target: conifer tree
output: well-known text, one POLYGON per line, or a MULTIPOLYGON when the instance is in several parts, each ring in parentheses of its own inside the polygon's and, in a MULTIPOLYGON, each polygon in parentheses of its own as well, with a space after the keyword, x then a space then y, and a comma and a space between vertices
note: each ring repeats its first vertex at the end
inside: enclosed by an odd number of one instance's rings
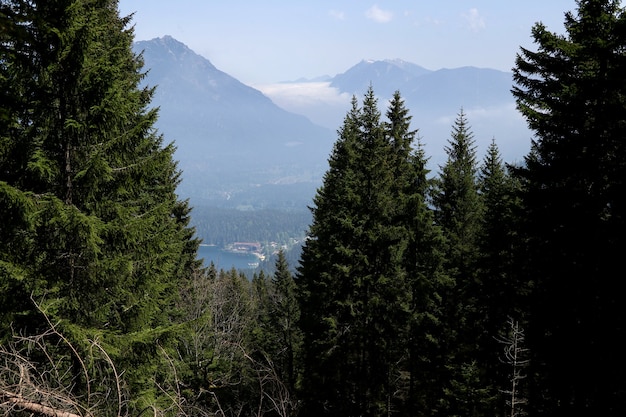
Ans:
POLYGON ((45 323, 30 298, 37 300, 45 313, 64 328, 65 334, 82 347, 86 339, 98 339, 124 373, 133 401, 129 407, 158 406, 158 392, 150 381, 154 375, 167 379, 166 366, 158 367, 160 347, 167 348, 173 337, 169 336, 179 284, 190 277, 198 265, 196 258, 197 243, 188 224, 190 208, 175 195, 180 176, 173 158, 174 146, 164 144, 154 125, 158 113, 149 107, 152 89, 140 87, 142 61, 132 53, 133 32, 128 27, 131 19, 118 17, 116 0, 58 0, 34 2, 2 1, 2 14, 20 25, 19 37, 3 33, 0 63, 0 79, 12 99, 2 104, 2 131, 0 135, 0 211, 3 215, 0 278, 3 328, 9 330, 9 323, 22 334, 36 334, 45 330, 45 323))
POLYGON ((351 235, 349 228, 349 184, 352 174, 351 160, 357 135, 360 111, 356 97, 352 97, 352 106, 338 132, 338 138, 329 159, 329 168, 324 177, 323 186, 318 190, 311 207, 313 222, 310 227, 307 240, 303 246, 297 278, 301 315, 300 326, 303 331, 304 342, 303 357, 303 384, 301 396, 305 402, 302 411, 304 415, 320 415, 331 404, 336 407, 345 387, 340 385, 340 368, 346 360, 339 355, 340 344, 339 337, 346 333, 347 324, 337 316, 344 313, 341 303, 337 302, 342 284, 349 279, 349 265, 345 259, 341 264, 329 257, 334 253, 329 245, 330 241, 337 250, 349 251, 345 244, 351 235), (334 371, 334 375, 328 375, 334 371))
POLYGON ((291 392, 295 395, 297 363, 302 338, 298 324, 300 317, 300 310, 296 296, 296 284, 286 259, 284 251, 280 250, 277 256, 274 275, 272 280, 273 290, 271 317, 274 332, 278 338, 279 342, 272 358, 277 369, 279 376, 291 392))
POLYGON ((480 198, 478 193, 477 178, 478 166, 476 158, 476 147, 474 138, 465 113, 462 108, 453 124, 451 136, 445 149, 447 156, 447 160, 441 168, 433 201, 436 209, 437 223, 442 226, 447 242, 448 250, 448 264, 455 274, 463 274, 471 270, 477 255, 477 243, 481 212, 480 198))
POLYGON ((400 193, 395 182, 395 165, 398 161, 386 128, 381 122, 376 98, 370 87, 363 100, 363 107, 359 108, 355 98, 340 130, 323 183, 314 200, 313 219, 308 239, 303 249, 297 280, 299 288, 301 309, 301 326, 304 333, 303 396, 304 401, 302 412, 308 415, 376 415, 391 412, 390 405, 394 393, 390 391, 400 348, 408 314, 406 279, 402 260, 406 245, 406 233, 398 225, 399 213, 395 203, 400 193))
POLYGON ((626 169, 626 126, 625 77, 626 13, 617 0, 578 0, 576 13, 565 13, 565 35, 552 32, 539 22, 531 29, 536 50, 521 48, 514 70, 514 91, 518 107, 536 136, 523 168, 516 171, 522 182, 525 220, 520 230, 526 236, 527 262, 520 267, 534 290, 528 304, 530 322, 526 325, 528 346, 531 354, 530 369, 535 377, 531 385, 531 409, 538 415, 562 416, 575 414, 616 416, 626 414, 626 383, 623 377, 626 369, 617 340, 624 337, 625 319, 620 306, 620 274, 625 235, 624 204, 626 169))
POLYGON ((444 293, 445 315, 449 348, 448 369, 450 386, 446 387, 448 413, 472 414, 476 408, 487 407, 484 396, 465 398, 463 393, 471 392, 463 386, 469 381, 475 381, 477 377, 467 375, 467 371, 480 372, 472 363, 477 334, 482 331, 478 324, 477 297, 480 289, 477 283, 477 268, 479 256, 479 240, 481 236, 481 221, 483 209, 477 182, 478 165, 476 159, 476 149, 474 137, 462 108, 454 123, 448 145, 445 149, 448 157, 437 179, 433 200, 436 222, 442 229, 445 240, 446 271, 454 282, 453 287, 444 293))
POLYGON ((355 99, 340 131, 323 184, 315 198, 314 218, 309 237, 303 249, 297 280, 302 312, 301 326, 304 333, 302 411, 306 415, 368 415, 393 414, 402 415, 431 414, 442 410, 443 390, 448 386, 442 378, 449 364, 449 344, 443 306, 443 295, 450 290, 452 282, 445 272, 443 236, 439 227, 434 224, 434 214, 429 205, 431 182, 428 178, 427 160, 421 147, 413 148, 416 132, 410 129, 410 116, 399 93, 395 93, 386 113, 387 121, 381 123, 370 88, 360 110, 355 99), (386 303, 383 308, 379 305, 375 314, 367 312, 376 303, 386 303))
POLYGON ((399 334, 403 341, 404 359, 399 365, 401 378, 396 379, 394 388, 398 395, 396 409, 400 414, 413 415, 432 412, 440 407, 442 385, 442 375, 446 365, 445 354, 448 348, 443 325, 442 295, 449 288, 451 281, 444 270, 443 238, 440 227, 434 225, 434 214, 429 205, 432 184, 427 167, 427 158, 418 137, 417 148, 413 148, 417 132, 410 130, 410 117, 398 92, 396 92, 387 110, 388 125, 387 130, 396 158, 394 165, 396 171, 394 181, 398 189, 394 204, 398 209, 398 225, 406 235, 406 249, 402 260, 406 276, 409 316, 403 333, 399 334))
MULTIPOLYGON (((517 281, 518 275, 516 270, 517 256, 521 251, 515 228, 519 213, 519 183, 511 176, 509 168, 503 163, 497 143, 493 139, 482 162, 478 178, 479 191, 484 205, 484 211, 481 221, 481 237, 479 241, 479 256, 477 283, 477 309, 479 324, 483 331, 478 335, 477 342, 478 346, 476 359, 484 368, 493 390, 493 394, 497 395, 509 381, 508 371, 501 361, 494 359, 494 354, 499 348, 500 343, 495 336, 503 332, 510 327, 509 322, 514 317, 517 322, 523 318, 524 309, 520 304, 520 297, 527 289, 517 281)), ((504 397, 499 406, 504 410, 504 397)))

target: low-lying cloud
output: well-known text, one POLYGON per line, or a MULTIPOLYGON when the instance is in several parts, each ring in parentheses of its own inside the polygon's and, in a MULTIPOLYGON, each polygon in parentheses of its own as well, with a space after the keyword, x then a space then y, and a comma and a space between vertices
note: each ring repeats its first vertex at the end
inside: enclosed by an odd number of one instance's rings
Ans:
MULTIPOLYGON (((341 93, 328 82, 295 82, 260 85, 254 86, 281 108, 294 113, 303 115, 314 123, 336 131, 341 127, 350 108, 352 95, 348 93, 341 93)), ((463 109, 477 146, 477 158, 482 159, 490 142, 495 139, 505 162, 519 162, 528 151, 532 134, 528 129, 525 121, 512 102, 490 107, 471 106, 463 109)), ((427 155, 431 157, 430 161, 431 169, 437 170, 439 165, 446 161, 445 147, 451 136, 452 127, 458 115, 454 110, 442 112, 429 112, 419 111, 406 104, 412 119, 412 128, 417 130, 427 155)), ((379 98, 379 106, 383 115, 388 104, 388 99, 379 98)), ((356 97, 360 102, 363 97, 356 97)))
POLYGON ((336 130, 341 124, 346 113, 350 106, 351 95, 347 93, 341 93, 335 88, 330 86, 330 82, 296 82, 294 83, 282 83, 259 85, 254 86, 272 100, 275 104, 284 109, 291 112, 304 115, 310 119, 313 123, 336 130))

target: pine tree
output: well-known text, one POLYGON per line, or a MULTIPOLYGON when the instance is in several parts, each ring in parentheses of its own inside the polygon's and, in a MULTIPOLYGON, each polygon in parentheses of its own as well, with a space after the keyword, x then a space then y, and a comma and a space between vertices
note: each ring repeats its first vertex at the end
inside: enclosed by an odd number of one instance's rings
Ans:
POLYGON ((20 36, 3 35, 1 79, 12 99, 3 103, 0 154, 0 213, 9 215, 2 220, 1 276, 3 325, 11 323, 22 334, 36 334, 46 330, 39 311, 33 307, 32 296, 47 315, 62 326, 66 335, 82 347, 87 339, 98 339, 123 372, 133 399, 131 406, 141 408, 159 403, 152 375, 168 380, 166 367, 158 365, 161 348, 173 341, 172 328, 179 283, 189 278, 198 266, 196 259, 197 244, 188 225, 190 209, 185 201, 177 200, 176 189, 180 176, 173 159, 174 145, 165 145, 154 127, 158 112, 148 108, 153 90, 140 87, 142 60, 132 53, 133 31, 127 28, 131 19, 118 17, 116 1, 59 0, 42 2, 2 1, 2 12, 10 21, 19 22, 20 36))
MULTIPOLYGON (((509 371, 500 360, 494 360, 494 354, 500 347, 496 336, 510 327, 509 322, 514 317, 517 323, 523 318, 524 309, 520 299, 527 289, 517 281, 518 275, 516 269, 518 253, 522 253, 515 229, 519 214, 519 183, 511 176, 509 168, 503 163, 496 141, 492 140, 480 169, 478 180, 479 190, 484 206, 484 212, 481 221, 482 234, 479 243, 479 250, 477 306, 480 323, 478 324, 483 330, 478 339, 477 359, 487 373, 487 377, 495 392, 500 392, 509 382, 509 371)), ((505 409, 504 397, 500 403, 501 409, 505 409)))
POLYGON ((477 299, 480 289, 477 279, 477 264, 479 257, 479 240, 481 236, 482 202, 478 191, 477 176, 478 168, 475 142, 464 111, 461 109, 453 126, 451 136, 445 149, 448 157, 437 179, 433 200, 436 222, 442 229, 445 240, 446 270, 455 285, 443 294, 449 349, 448 365, 450 386, 446 388, 448 413, 454 414, 475 415, 477 408, 487 407, 484 397, 464 398, 462 392, 470 392, 462 387, 467 383, 476 379, 467 375, 467 370, 480 371, 472 365, 477 336, 481 331, 478 321, 479 317, 477 299))
POLYGON ((298 324, 300 317, 300 310, 297 298, 296 284, 286 259, 284 251, 280 250, 276 259, 275 270, 272 281, 273 287, 273 304, 271 314, 271 318, 274 330, 279 340, 278 349, 274 352, 273 360, 278 369, 278 374, 290 391, 295 396, 297 369, 297 359, 301 345, 302 336, 298 324))
POLYGON ((463 274, 471 270, 477 255, 477 241, 480 230, 481 206, 476 182, 478 168, 475 141, 465 114, 462 108, 452 128, 451 136, 445 149, 448 156, 447 160, 441 168, 433 201, 436 209, 437 223, 442 225, 447 242, 449 266, 459 274, 463 274))
POLYGON ((527 263, 520 267, 534 290, 528 305, 530 320, 527 326, 528 346, 532 355, 530 368, 534 377, 530 401, 537 415, 623 415, 626 411, 625 371, 619 346, 614 342, 624 336, 625 320, 620 307, 619 271, 625 236, 624 207, 626 146, 623 139, 626 134, 625 73, 626 15, 618 0, 578 0, 576 13, 565 14, 565 36, 554 33, 538 22, 531 33, 538 50, 521 49, 516 61, 513 92, 519 109, 536 135, 531 150, 518 174, 524 188, 524 208, 526 220, 520 230, 526 235, 527 263))
POLYGON ((303 248, 297 279, 300 294, 301 326, 304 334, 303 391, 304 402, 302 412, 308 415, 376 415, 390 412, 391 382, 407 320, 406 280, 402 260, 406 244, 406 234, 398 224, 399 212, 395 204, 399 192, 394 181, 395 165, 398 161, 385 126, 381 122, 376 98, 370 87, 363 100, 363 107, 359 108, 355 98, 340 130, 323 183, 314 200, 313 219, 308 239, 303 248))

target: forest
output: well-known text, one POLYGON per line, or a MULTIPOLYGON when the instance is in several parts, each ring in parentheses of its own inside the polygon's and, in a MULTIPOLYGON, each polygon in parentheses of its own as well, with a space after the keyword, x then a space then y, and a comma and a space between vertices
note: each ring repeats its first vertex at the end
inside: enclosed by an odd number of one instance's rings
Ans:
POLYGON ((292 239, 301 239, 306 236, 307 228, 311 221, 311 213, 305 210, 292 210, 288 211, 277 209, 242 210, 212 206, 194 206, 192 224, 198 236, 202 238, 203 243, 223 246, 236 241, 275 242, 286 244, 292 239))
MULTIPOLYGON (((134 35, 130 16, 119 16, 116 0, 0 0, 0 378, 0 410, 7 416, 77 417, 82 416, 434 416, 594 416, 626 416, 626 366, 620 341, 626 336, 626 316, 621 305, 621 257, 626 246, 626 11, 617 0, 578 0, 576 11, 565 13, 565 35, 556 34, 539 22, 529 29, 534 47, 519 46, 511 89, 519 111, 534 133, 530 151, 519 165, 503 162, 495 138, 485 155, 477 155, 470 121, 460 106, 445 149, 447 158, 437 172, 430 172, 420 136, 399 90, 383 110, 372 87, 361 97, 353 97, 328 160, 328 169, 310 205, 306 238, 295 266, 281 250, 270 268, 248 277, 237 271, 203 267, 197 259, 199 240, 190 220, 194 209, 175 193, 181 177, 171 144, 153 127, 159 115, 150 105, 156 87, 144 87, 142 57, 131 52, 134 35)), ((302 219, 294 217, 284 227, 296 228, 302 219)), ((230 220, 227 227, 250 227, 230 220)))

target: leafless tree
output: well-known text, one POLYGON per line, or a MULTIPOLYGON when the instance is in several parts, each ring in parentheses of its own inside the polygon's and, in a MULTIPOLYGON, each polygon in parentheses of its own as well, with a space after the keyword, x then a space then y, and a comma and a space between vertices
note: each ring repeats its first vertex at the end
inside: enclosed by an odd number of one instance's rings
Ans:
POLYGON ((507 320, 508 330, 505 336, 497 339, 504 345, 504 356, 502 361, 511 367, 510 380, 510 388, 501 391, 508 396, 507 403, 510 411, 509 417, 520 417, 526 415, 524 408, 527 401, 523 394, 522 382, 526 377, 524 370, 529 364, 527 357, 528 349, 524 348, 524 343, 525 339, 524 332, 518 322, 511 318, 507 320))

